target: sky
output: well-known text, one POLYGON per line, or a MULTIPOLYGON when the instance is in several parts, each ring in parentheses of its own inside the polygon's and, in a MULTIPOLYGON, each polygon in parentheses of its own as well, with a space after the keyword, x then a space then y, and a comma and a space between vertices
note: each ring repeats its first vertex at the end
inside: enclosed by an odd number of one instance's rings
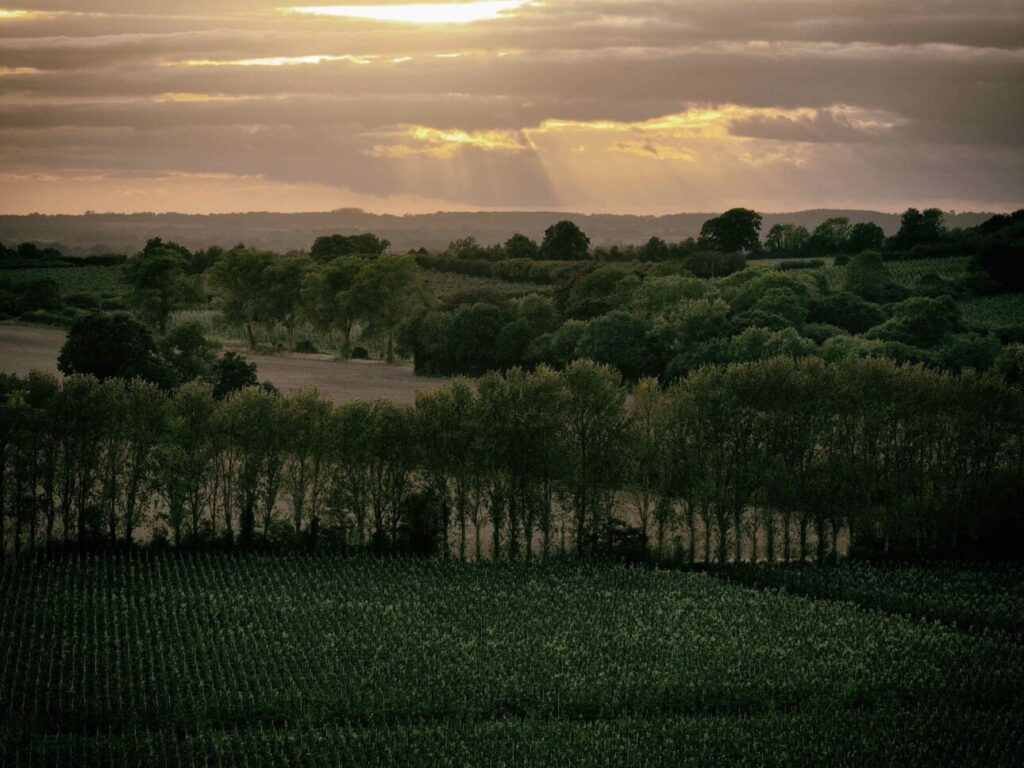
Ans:
POLYGON ((0 213, 311 211, 350 207, 395 214, 451 210, 554 210, 646 214, 721 210, 740 205, 770 212, 829 207, 899 211, 911 205, 960 210, 1010 210, 1024 206, 1024 1, 1008 0, 506 0, 289 5, 281 0, 0 0, 0 213))

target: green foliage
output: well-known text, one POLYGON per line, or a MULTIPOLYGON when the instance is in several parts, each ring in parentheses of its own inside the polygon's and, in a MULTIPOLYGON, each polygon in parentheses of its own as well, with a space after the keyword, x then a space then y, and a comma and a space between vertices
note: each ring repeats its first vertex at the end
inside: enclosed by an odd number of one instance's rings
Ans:
POLYGON ((426 296, 421 275, 414 261, 403 257, 382 257, 368 263, 358 274, 353 284, 352 291, 358 314, 367 319, 386 336, 386 360, 390 365, 394 356, 394 339, 401 325, 415 315, 426 303, 426 296))
POLYGON ((547 228, 543 241, 540 246, 540 255, 542 259, 561 261, 573 261, 586 260, 589 256, 590 240, 576 224, 570 221, 563 220, 547 228))
POLYGON ((861 334, 885 321, 887 316, 878 305, 868 301, 853 293, 841 292, 827 295, 812 301, 809 310, 809 319, 814 322, 837 326, 855 334, 861 334))
POLYGON ((759 234, 762 222, 762 216, 751 209, 735 208, 705 222, 702 227, 698 244, 708 249, 722 253, 748 253, 760 250, 759 234))
POLYGON ((956 331, 961 327, 960 313, 954 301, 948 297, 933 299, 925 297, 912 297, 893 306, 893 317, 866 333, 866 338, 899 342, 926 349, 937 346, 947 335, 956 331))
POLYGON ((213 370, 213 387, 212 394, 217 400, 221 400, 233 393, 249 387, 255 387, 258 382, 256 364, 247 362, 244 358, 232 351, 228 351, 215 364, 213 370))
POLYGON ((915 208, 910 208, 901 216, 901 225, 899 231, 891 238, 890 247, 899 250, 910 249, 920 245, 929 245, 937 242, 945 235, 944 215, 940 209, 931 208, 922 212, 915 208))
POLYGON ((523 258, 532 259, 537 259, 540 254, 540 249, 536 242, 524 235, 520 234, 515 234, 506 241, 504 245, 504 252, 505 258, 512 259, 519 259, 523 258))
POLYGON ((856 295, 868 301, 883 301, 886 295, 886 289, 890 282, 888 271, 879 252, 866 252, 857 255, 850 260, 845 269, 845 277, 842 290, 856 295))
POLYGON ((72 325, 58 358, 58 369, 66 375, 88 374, 100 379, 118 378, 128 380, 136 378, 157 382, 164 381, 164 372, 157 354, 156 345, 148 329, 126 315, 92 314, 81 318, 72 325))
POLYGON ((328 262, 340 257, 357 256, 378 256, 384 254, 390 246, 390 242, 371 233, 347 236, 338 234, 317 237, 310 251, 310 257, 316 262, 328 262))
POLYGON ((130 289, 129 299, 137 315, 153 326, 162 334, 166 332, 168 321, 172 312, 198 300, 198 293, 194 284, 186 276, 186 259, 178 251, 168 248, 158 248, 145 252, 124 264, 125 279, 130 289))
POLYGON ((783 568, 743 565, 720 572, 729 579, 813 597, 852 602, 869 609, 946 623, 962 629, 1002 632, 1017 641, 1024 639, 1024 575, 1017 566, 981 566, 928 564, 919 566, 883 566, 860 563, 851 563, 840 567, 823 569, 783 568))
POLYGON ((648 340, 650 325, 644 319, 620 310, 616 310, 589 321, 586 326, 577 344, 575 353, 577 357, 590 359, 616 368, 628 379, 636 380, 657 371, 659 367, 648 340))
POLYGON ((1019 646, 832 602, 817 602, 773 591, 747 590, 699 575, 597 567, 492 567, 467 569, 451 564, 300 557, 146 556, 133 558, 99 557, 19 564, 2 572, 2 631, 17 636, 20 627, 35 627, 31 641, 11 644, 0 706, 19 715, 2 725, 0 748, 7 764, 274 765, 572 765, 1012 765, 1019 755, 1022 661, 1019 646))

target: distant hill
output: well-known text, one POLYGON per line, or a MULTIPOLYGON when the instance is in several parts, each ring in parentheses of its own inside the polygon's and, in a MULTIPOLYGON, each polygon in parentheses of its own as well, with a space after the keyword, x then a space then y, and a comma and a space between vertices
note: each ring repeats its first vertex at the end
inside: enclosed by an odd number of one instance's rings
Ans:
MULTIPOLYGON (((517 231, 539 240, 547 226, 561 219, 572 219, 589 235, 594 245, 639 244, 655 235, 667 241, 678 241, 698 234, 703 223, 715 213, 684 213, 656 216, 595 214, 591 215, 551 212, 447 212, 399 216, 366 213, 355 208, 327 212, 288 214, 266 212, 200 215, 170 213, 0 216, 0 241, 7 245, 28 241, 58 245, 65 253, 81 255, 108 252, 132 253, 138 251, 150 237, 162 237, 194 249, 217 245, 228 247, 241 243, 280 251, 307 250, 316 237, 326 234, 372 232, 391 241, 394 252, 417 248, 442 249, 455 239, 473 235, 483 244, 502 242, 517 231)), ((820 209, 796 212, 764 214, 764 233, 775 223, 796 223, 812 228, 829 217, 844 216, 855 222, 873 221, 891 235, 898 229, 899 215, 872 211, 820 209)), ((946 213, 949 227, 971 227, 991 217, 990 213, 946 213)))

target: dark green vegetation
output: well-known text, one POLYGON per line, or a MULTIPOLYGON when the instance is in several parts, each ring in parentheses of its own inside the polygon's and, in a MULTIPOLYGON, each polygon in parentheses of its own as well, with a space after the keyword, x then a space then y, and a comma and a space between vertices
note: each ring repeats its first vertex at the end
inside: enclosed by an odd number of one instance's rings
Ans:
POLYGON ((877 225, 833 216, 809 231, 796 224, 774 224, 761 241, 762 215, 746 209, 734 209, 705 222, 699 237, 671 243, 654 236, 641 246, 591 247, 586 233, 569 220, 550 225, 539 243, 519 233, 500 244, 482 245, 473 236, 453 240, 443 253, 412 251, 405 257, 388 255, 389 242, 373 234, 321 236, 306 252, 277 253, 242 246, 195 251, 155 238, 120 267, 70 267, 115 257, 68 258, 29 243, 1 254, 0 297, 7 313, 35 322, 67 324, 88 311, 129 307, 159 335, 181 322, 200 321, 208 334, 262 348, 349 355, 357 346, 383 358, 413 357, 420 373, 477 375, 487 370, 544 364, 559 368, 582 356, 617 367, 629 380, 652 375, 666 383, 703 365, 752 361, 774 356, 881 357, 954 371, 991 368, 1003 347, 1024 341, 1024 322, 1013 299, 1024 287, 1021 268, 1024 233, 1022 214, 998 215, 968 229, 948 229, 940 210, 906 211, 894 236, 886 238, 877 225), (92 270, 107 270, 106 286, 68 291, 65 276, 78 272, 84 280, 92 270), (63 269, 24 268, 50 263, 63 269))
POLYGON ((608 567, 484 565, 293 556, 96 556, 24 561, 1 569, 0 748, 5 765, 282 765, 809 765, 1013 765, 1024 745, 1024 648, 1014 643, 841 604, 737 587, 706 576, 608 567))
POLYGON ((878 227, 833 218, 797 238, 798 246, 785 239, 801 229, 776 225, 762 243, 759 239, 760 215, 739 208, 707 222, 699 239, 672 244, 654 239, 640 247, 594 249, 589 260, 540 261, 508 257, 513 242, 485 249, 470 241, 453 242, 446 256, 420 255, 417 262, 427 269, 554 284, 549 296, 506 301, 480 296, 459 306, 431 307, 407 324, 403 338, 421 374, 478 374, 484 370, 544 364, 558 367, 583 356, 617 367, 629 380, 651 375, 668 382, 706 365, 753 361, 780 355, 838 360, 851 357, 880 357, 953 371, 992 368, 1002 349, 1024 341, 1024 320, 1011 298, 1024 287, 1024 215, 997 216, 970 230, 946 230, 941 212, 907 210, 898 233, 886 240, 878 227), (996 296, 1003 312, 998 318, 961 308, 996 296))
MULTIPOLYGON (((414 406, 358 402, 335 406, 309 389, 286 394, 251 386, 230 395, 197 381, 168 392, 149 382, 73 376, 61 382, 41 374, 0 381, 1 547, 20 553, 61 544, 115 547, 150 538, 180 546, 308 546, 493 559, 545 559, 570 552, 583 558, 684 563, 797 560, 823 564, 847 554, 877 557, 1019 558, 1024 537, 1024 399, 1008 379, 1020 376, 1021 360, 1005 372, 954 376, 891 361, 851 359, 834 364, 775 358, 768 361, 700 370, 667 389, 645 379, 628 396, 616 372, 588 361, 576 361, 563 370, 512 371, 418 395, 414 406)), ((243 362, 223 360, 220 378, 244 386, 255 379, 243 362)))
POLYGON ((737 565, 721 571, 722 575, 740 583, 782 589, 792 593, 833 600, 850 601, 863 607, 918 618, 941 621, 961 629, 983 632, 998 632, 1018 642, 1024 641, 1024 573, 1018 566, 969 566, 965 564, 926 563, 911 567, 903 564, 885 566, 851 563, 841 567, 825 569, 781 568, 759 565, 737 565))

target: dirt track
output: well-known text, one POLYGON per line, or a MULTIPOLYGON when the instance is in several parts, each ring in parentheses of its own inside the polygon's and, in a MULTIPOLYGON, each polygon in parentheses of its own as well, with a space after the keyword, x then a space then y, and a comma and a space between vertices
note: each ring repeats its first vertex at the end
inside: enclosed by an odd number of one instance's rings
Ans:
MULTIPOLYGON (((411 367, 406 365, 388 366, 376 361, 355 362, 339 362, 320 355, 260 355, 241 351, 249 360, 257 364, 260 380, 268 380, 284 392, 306 386, 314 386, 327 396, 336 401, 387 399, 395 402, 410 403, 414 401, 416 391, 436 389, 443 384, 443 380, 415 376, 411 367)), ((63 329, 0 323, 0 372, 26 375, 32 368, 57 373, 56 359, 65 337, 63 329)))

